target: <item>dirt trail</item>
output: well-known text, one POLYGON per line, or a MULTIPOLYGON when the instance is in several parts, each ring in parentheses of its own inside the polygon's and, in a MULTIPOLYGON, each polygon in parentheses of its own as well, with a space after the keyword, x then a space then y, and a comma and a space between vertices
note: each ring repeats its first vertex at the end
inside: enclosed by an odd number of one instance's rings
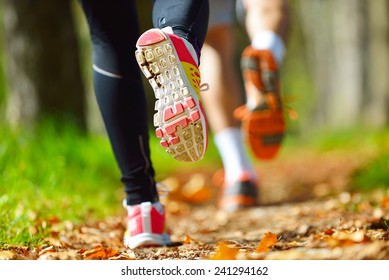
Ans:
POLYGON ((124 248, 122 242, 125 221, 123 217, 117 217, 89 224, 76 226, 69 223, 60 223, 52 225, 52 236, 46 240, 47 244, 36 248, 10 247, 0 253, 0 259, 190 259, 338 259, 389 259, 389 197, 388 192, 378 190, 368 194, 354 193, 349 192, 351 174, 366 162, 369 156, 356 158, 347 154, 329 153, 318 156, 306 154, 294 159, 284 159, 258 166, 258 171, 261 175, 261 194, 262 206, 233 213, 220 212, 215 206, 216 193, 214 185, 219 185, 218 176, 201 171, 189 174, 181 174, 168 179, 166 183, 176 187, 165 202, 172 231, 172 239, 175 243, 171 247, 149 248, 131 250, 124 248), (268 236, 275 238, 263 248, 264 242, 268 236), (184 189, 191 189, 190 193, 184 189))

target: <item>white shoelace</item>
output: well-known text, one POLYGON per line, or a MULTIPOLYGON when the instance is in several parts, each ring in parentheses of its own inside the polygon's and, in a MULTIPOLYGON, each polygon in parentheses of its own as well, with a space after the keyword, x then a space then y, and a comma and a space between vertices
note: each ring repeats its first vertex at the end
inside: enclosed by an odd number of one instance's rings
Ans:
POLYGON ((210 87, 208 83, 204 83, 200 85, 200 90, 201 92, 208 91, 210 87))

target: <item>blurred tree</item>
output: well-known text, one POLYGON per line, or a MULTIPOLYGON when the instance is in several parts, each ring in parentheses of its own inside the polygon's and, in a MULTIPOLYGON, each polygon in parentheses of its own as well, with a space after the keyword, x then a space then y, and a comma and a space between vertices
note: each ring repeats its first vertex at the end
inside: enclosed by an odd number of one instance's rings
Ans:
POLYGON ((389 67, 389 1, 385 0, 368 1, 364 0, 297 0, 298 8, 305 36, 311 71, 318 93, 314 115, 316 122, 333 127, 348 127, 362 121, 371 126, 381 127, 389 123, 389 85, 388 81, 389 67))
POLYGON ((49 116, 62 117, 66 116, 74 120, 81 128, 85 128, 85 97, 80 68, 78 48, 71 8, 71 1, 33 0, 3 0, 3 8, 5 67, 8 91, 7 102, 7 120, 13 124, 31 124, 37 121, 40 117, 49 116))
POLYGON ((373 1, 365 1, 369 3, 367 9, 369 20, 367 34, 368 47, 367 60, 368 62, 366 74, 368 76, 367 87, 367 94, 364 101, 365 104, 364 117, 367 123, 377 126, 389 125, 389 0, 375 0, 373 1))

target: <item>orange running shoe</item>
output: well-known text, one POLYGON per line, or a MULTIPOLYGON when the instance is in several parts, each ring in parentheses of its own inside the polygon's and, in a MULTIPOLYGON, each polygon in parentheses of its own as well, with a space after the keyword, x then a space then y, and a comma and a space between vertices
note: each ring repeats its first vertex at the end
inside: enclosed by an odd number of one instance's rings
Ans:
POLYGON ((282 106, 277 64, 270 50, 258 50, 248 46, 243 52, 241 60, 241 64, 244 81, 247 100, 246 104, 236 109, 234 113, 236 117, 242 121, 242 128, 248 143, 255 156, 259 159, 271 159, 276 156, 282 142, 286 128, 282 106))
POLYGON ((167 33, 159 29, 150 29, 141 35, 137 42, 136 59, 141 69, 153 88, 156 99, 155 108, 154 123, 157 137, 161 139, 160 144, 167 152, 179 161, 192 162, 202 159, 207 149, 208 142, 208 128, 205 116, 200 100, 200 73, 198 66, 184 42, 181 38, 173 34, 167 33))
POLYGON ((257 185, 255 181, 245 172, 238 180, 230 184, 226 183, 223 187, 220 199, 218 205, 219 209, 229 212, 238 211, 236 210, 257 206, 258 204, 258 196, 259 194, 257 185))

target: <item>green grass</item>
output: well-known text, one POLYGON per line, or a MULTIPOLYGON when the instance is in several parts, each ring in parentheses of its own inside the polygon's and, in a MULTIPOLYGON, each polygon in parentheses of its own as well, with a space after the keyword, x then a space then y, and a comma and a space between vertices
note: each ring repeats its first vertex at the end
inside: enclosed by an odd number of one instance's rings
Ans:
POLYGON ((373 129, 361 126, 355 126, 347 129, 327 129, 323 128, 319 129, 315 129, 305 128, 303 133, 300 134, 296 137, 292 135, 286 139, 286 149, 292 148, 292 150, 301 147, 310 149, 321 153, 334 150, 338 150, 346 152, 350 152, 362 150, 368 152, 379 153, 380 151, 385 152, 389 151, 389 128, 381 130, 373 129))
POLYGON ((52 124, 46 124, 39 127, 36 132, 19 130, 15 131, 4 126, 0 127, 0 213, 0 244, 36 244, 45 233, 41 225, 41 221, 50 219, 69 220, 76 223, 82 220, 103 217, 117 212, 119 207, 117 202, 121 194, 121 187, 118 172, 108 143, 105 137, 89 136, 84 136, 69 125, 63 126, 60 133, 52 124), (31 235, 29 230, 33 226, 37 226, 41 233, 34 236, 31 235))
POLYGON ((353 185, 355 190, 368 191, 378 188, 389 189, 389 151, 379 156, 360 170, 357 171, 353 177, 353 185))

